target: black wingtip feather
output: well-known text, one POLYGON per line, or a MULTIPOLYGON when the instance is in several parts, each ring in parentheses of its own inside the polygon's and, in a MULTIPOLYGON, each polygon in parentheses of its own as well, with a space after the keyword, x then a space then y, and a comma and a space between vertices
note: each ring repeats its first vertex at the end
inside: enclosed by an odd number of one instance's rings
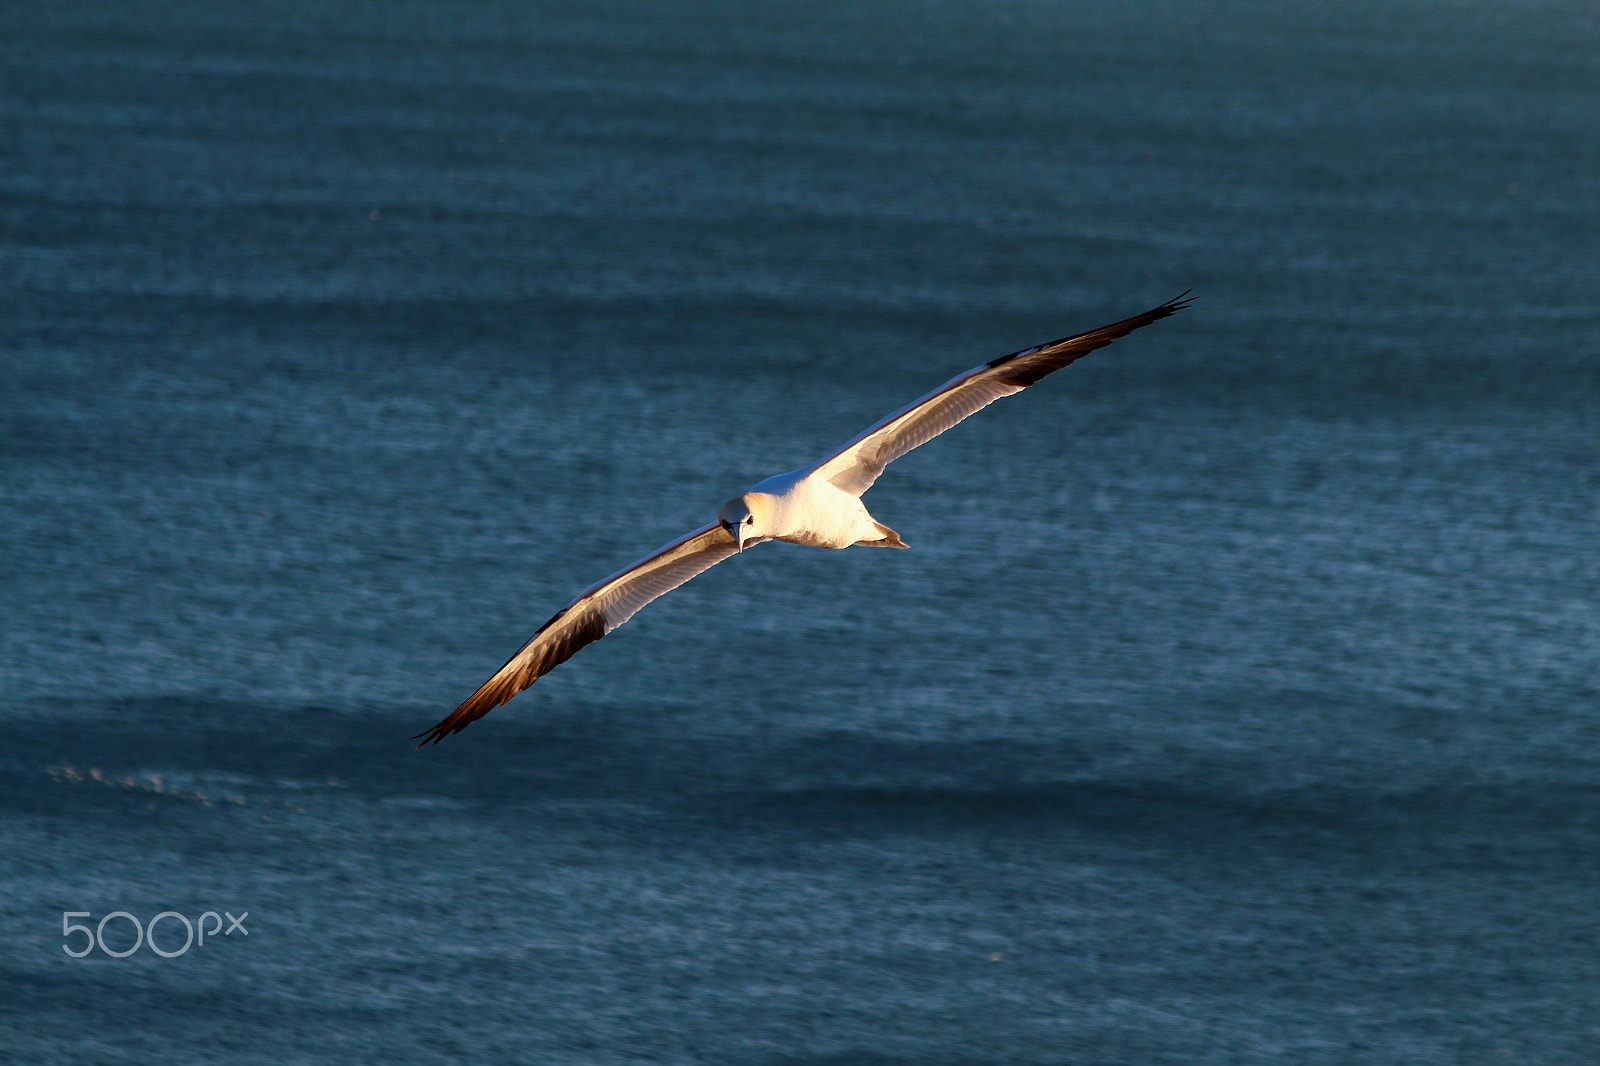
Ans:
POLYGON ((1015 365, 999 374, 1000 380, 1026 388, 1049 374, 1104 346, 1144 326, 1169 316, 1186 307, 1192 302, 1189 289, 1170 300, 1138 315, 1100 328, 1031 347, 993 360, 986 365, 992 369, 1015 365))
POLYGON ((583 610, 573 613, 564 608, 543 625, 528 643, 531 644, 565 618, 568 623, 559 629, 514 671, 506 670, 528 650, 527 644, 471 696, 443 720, 430 729, 411 738, 420 741, 416 749, 441 742, 444 737, 461 731, 465 727, 506 702, 588 644, 602 638, 606 632, 605 616, 600 610, 583 610))

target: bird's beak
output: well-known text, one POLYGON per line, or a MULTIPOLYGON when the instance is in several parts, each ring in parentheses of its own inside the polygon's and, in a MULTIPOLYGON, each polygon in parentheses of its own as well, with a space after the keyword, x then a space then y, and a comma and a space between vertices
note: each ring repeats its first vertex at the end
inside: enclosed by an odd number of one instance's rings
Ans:
POLYGON ((736 540, 736 552, 742 552, 745 538, 745 525, 739 522, 732 531, 736 540))

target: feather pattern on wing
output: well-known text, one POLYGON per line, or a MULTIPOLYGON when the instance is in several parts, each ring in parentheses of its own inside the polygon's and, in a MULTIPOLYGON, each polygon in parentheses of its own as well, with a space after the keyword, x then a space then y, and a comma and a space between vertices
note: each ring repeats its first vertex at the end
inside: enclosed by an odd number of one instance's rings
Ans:
POLYGON ((651 602, 737 552, 734 537, 719 524, 713 523, 673 541, 635 563, 588 588, 542 626, 506 664, 444 720, 418 737, 420 747, 456 732, 507 701, 583 648, 618 627, 651 602))
POLYGON ((1187 292, 1166 303, 1134 317, 1091 331, 1015 352, 969 370, 873 425, 838 451, 815 466, 814 471, 840 489, 858 496, 870 488, 887 464, 933 438, 1000 398, 1019 392, 1053 372, 1143 326, 1170 315, 1187 305, 1187 292))

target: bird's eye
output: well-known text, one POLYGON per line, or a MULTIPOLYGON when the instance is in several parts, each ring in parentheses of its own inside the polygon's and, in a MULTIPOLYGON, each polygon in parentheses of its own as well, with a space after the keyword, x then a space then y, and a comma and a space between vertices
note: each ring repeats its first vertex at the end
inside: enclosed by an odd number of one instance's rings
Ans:
POLYGON ((753 516, 747 516, 745 523, 747 525, 753 525, 753 516))

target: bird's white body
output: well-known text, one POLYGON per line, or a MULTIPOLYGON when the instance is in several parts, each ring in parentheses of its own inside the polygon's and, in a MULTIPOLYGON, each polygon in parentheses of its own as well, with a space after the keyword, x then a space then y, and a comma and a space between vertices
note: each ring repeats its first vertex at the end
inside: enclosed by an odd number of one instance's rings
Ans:
POLYGON ((888 464, 1000 398, 1018 393, 1054 371, 1140 327, 1176 312, 1186 304, 1183 295, 1140 315, 1087 333, 1024 349, 973 368, 878 422, 817 464, 765 479, 721 508, 717 521, 687 534, 586 589, 546 623, 499 671, 424 737, 437 743, 506 701, 586 645, 605 636, 647 604, 749 546, 769 539, 838 550, 854 545, 906 548, 896 533, 874 519, 860 499, 888 464))
POLYGON ((874 520, 860 498, 838 488, 821 476, 816 467, 808 467, 762 480, 742 498, 755 519, 754 536, 744 539, 745 546, 760 540, 773 539, 804 545, 840 549, 859 544, 890 544, 892 535, 886 537, 887 528, 874 520))

